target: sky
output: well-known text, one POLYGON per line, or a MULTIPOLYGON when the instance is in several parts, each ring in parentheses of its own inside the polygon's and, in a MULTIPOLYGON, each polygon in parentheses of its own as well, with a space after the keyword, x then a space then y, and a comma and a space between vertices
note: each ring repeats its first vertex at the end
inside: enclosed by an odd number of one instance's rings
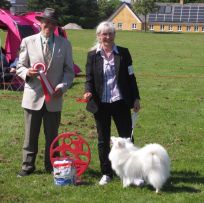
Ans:
POLYGON ((130 0, 122 0, 120 1, 130 3, 132 1, 130 0))

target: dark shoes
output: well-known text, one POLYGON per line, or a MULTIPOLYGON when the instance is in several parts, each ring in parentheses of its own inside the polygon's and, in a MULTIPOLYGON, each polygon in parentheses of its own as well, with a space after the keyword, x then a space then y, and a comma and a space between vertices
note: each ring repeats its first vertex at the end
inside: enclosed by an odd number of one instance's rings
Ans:
POLYGON ((35 171, 28 171, 22 170, 17 173, 17 177, 23 177, 28 176, 34 172, 35 171))
MULTIPOLYGON (((23 177, 28 176, 34 172, 34 170, 24 171, 26 170, 22 170, 17 173, 17 177, 23 177)), ((49 174, 53 174, 53 168, 49 168, 45 169, 45 172, 49 174)))

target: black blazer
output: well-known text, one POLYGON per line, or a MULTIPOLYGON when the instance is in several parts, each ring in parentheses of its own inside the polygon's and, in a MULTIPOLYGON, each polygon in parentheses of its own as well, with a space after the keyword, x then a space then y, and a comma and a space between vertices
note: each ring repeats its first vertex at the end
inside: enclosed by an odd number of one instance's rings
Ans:
MULTIPOLYGON (((118 86, 122 97, 128 106, 129 108, 133 108, 133 106, 135 99, 140 99, 139 92, 135 76, 134 74, 129 75, 128 68, 132 63, 132 59, 128 49, 126 48, 121 47, 117 46, 118 52, 120 53, 114 53, 114 59, 116 71, 116 77, 118 86)), ((96 53, 96 49, 88 53, 87 58, 86 71, 86 75, 85 92, 90 92, 92 93, 92 97, 87 104, 87 110, 93 113, 97 112, 101 102, 103 91, 103 59, 101 56, 100 52, 96 53)))

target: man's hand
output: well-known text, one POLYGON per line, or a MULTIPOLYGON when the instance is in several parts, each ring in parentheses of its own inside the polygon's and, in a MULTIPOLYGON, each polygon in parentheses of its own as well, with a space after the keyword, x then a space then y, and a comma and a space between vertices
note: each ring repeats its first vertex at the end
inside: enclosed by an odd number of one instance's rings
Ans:
POLYGON ((55 88, 55 90, 52 96, 55 98, 58 98, 62 96, 63 94, 62 89, 60 88, 55 88))
POLYGON ((27 73, 27 77, 28 76, 31 78, 37 77, 39 75, 38 71, 33 68, 29 68, 27 73))

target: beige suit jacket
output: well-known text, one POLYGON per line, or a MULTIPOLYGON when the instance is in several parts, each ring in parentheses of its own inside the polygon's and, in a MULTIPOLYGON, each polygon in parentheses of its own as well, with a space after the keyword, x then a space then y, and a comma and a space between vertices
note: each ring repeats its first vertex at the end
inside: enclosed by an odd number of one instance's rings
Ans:
MULTIPOLYGON (((40 110, 45 102, 45 98, 43 90, 40 81, 37 77, 32 79, 27 77, 28 68, 33 67, 34 63, 40 62, 45 63, 43 53, 40 34, 39 32, 38 34, 27 37, 22 40, 19 57, 19 62, 17 66, 17 74, 25 81, 25 85, 24 90, 22 102, 22 107, 27 109, 36 110, 40 110)), ((49 66, 48 67, 46 76, 54 89, 58 85, 60 85, 64 93, 71 85, 73 81, 74 77, 73 63, 72 54, 72 48, 70 43, 67 39, 57 36, 54 37, 53 51, 52 58, 49 66)), ((46 105, 48 111, 54 112, 61 111, 62 107, 62 97, 58 98, 52 98, 46 105)))

